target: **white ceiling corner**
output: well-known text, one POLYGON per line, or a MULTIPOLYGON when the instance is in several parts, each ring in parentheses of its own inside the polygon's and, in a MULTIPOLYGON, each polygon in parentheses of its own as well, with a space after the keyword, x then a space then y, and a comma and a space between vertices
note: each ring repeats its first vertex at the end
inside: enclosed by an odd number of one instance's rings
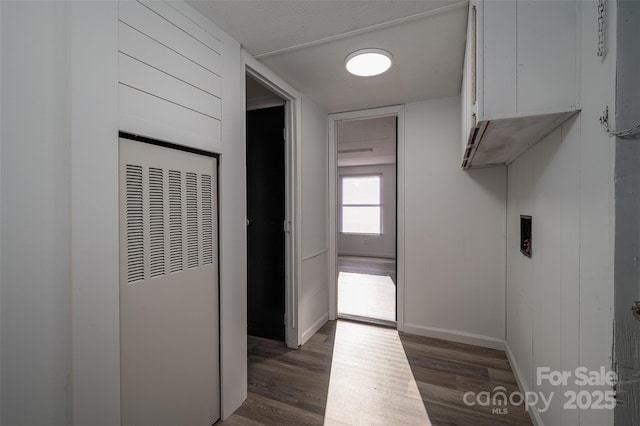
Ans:
POLYGON ((458 0, 373 0, 304 0, 277 1, 273 0, 190 0, 190 4, 241 43, 244 48, 292 85, 331 112, 362 109, 458 95, 460 91, 467 15, 467 2, 458 0), (348 54, 359 49, 372 47, 382 48, 390 52, 394 59, 391 69, 382 75, 373 77, 354 77, 345 70, 344 59, 348 54))

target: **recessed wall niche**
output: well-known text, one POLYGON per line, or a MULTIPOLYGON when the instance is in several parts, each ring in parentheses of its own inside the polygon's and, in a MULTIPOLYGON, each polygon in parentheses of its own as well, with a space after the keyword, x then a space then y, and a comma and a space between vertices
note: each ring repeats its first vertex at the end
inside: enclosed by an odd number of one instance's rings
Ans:
POLYGON ((532 217, 527 215, 520 215, 520 250, 522 254, 530 258, 532 255, 532 242, 531 238, 532 224, 532 217))

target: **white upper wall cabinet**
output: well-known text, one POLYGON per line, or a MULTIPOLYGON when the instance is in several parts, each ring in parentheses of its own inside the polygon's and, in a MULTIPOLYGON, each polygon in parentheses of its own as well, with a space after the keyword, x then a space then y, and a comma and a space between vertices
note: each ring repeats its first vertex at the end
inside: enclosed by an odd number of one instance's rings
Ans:
POLYGON ((516 1, 478 0, 470 2, 462 91, 463 169, 507 164, 540 140, 578 111, 577 26, 577 1, 516 1))

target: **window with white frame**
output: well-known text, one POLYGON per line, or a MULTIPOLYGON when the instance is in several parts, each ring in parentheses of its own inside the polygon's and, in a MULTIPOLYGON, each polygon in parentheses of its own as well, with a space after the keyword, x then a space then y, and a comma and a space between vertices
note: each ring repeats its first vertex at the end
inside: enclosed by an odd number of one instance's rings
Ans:
POLYGON ((368 175, 366 176, 341 176, 341 232, 347 234, 371 234, 378 235, 382 233, 381 222, 382 205, 381 202, 381 175, 368 175))

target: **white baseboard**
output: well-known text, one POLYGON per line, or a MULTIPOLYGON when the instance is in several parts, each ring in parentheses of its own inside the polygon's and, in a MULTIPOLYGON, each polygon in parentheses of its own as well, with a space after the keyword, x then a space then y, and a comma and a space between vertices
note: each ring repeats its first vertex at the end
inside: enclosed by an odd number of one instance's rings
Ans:
POLYGON ((505 342, 500 339, 488 336, 438 328, 421 326, 405 323, 403 332, 422 336, 448 340, 456 342, 500 350, 505 350, 505 342))
POLYGON ((324 314, 306 330, 302 334, 300 344, 302 345, 308 341, 328 320, 329 315, 328 312, 324 314))
MULTIPOLYGON (((523 393, 530 391, 525 380, 524 381, 524 376, 516 361, 508 342, 505 342, 505 351, 513 372, 515 376, 517 382, 520 389, 523 393)), ((532 421, 534 425, 539 426, 544 426, 544 423, 536 407, 530 407, 529 414, 532 421)))

